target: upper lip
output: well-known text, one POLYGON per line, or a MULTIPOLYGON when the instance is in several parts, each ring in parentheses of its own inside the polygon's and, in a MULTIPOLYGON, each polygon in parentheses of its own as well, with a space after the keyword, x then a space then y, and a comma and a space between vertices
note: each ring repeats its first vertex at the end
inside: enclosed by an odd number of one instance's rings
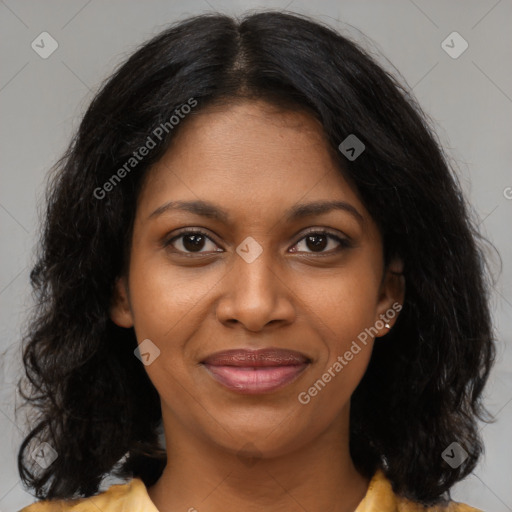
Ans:
POLYGON ((233 349, 215 353, 203 360, 202 363, 217 366, 257 367, 285 366, 306 364, 312 361, 307 356, 297 351, 275 348, 255 349, 233 349))

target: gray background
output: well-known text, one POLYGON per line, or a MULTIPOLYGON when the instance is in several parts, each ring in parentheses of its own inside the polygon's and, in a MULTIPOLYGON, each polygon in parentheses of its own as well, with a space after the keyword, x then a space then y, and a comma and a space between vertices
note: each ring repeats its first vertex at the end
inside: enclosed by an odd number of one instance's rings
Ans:
POLYGON ((135 47, 171 22, 191 14, 215 10, 235 14, 250 9, 283 8, 312 15, 365 45, 388 70, 399 69, 401 79, 413 92, 431 119, 480 221, 480 228, 498 249, 504 264, 500 275, 497 255, 491 255, 497 277, 492 306, 498 337, 498 360, 486 393, 486 404, 499 420, 495 424, 481 425, 487 451, 474 473, 454 488, 454 498, 489 511, 512 511, 512 339, 512 309, 510 221, 512 217, 511 131, 512 119, 512 29, 512 4, 511 0, 460 1, 391 0, 324 0, 308 1, 191 0, 186 2, 115 0, 28 1, 0 0, 1 67, 0 84, 1 175, 0 204, 1 253, 0 280, 0 350, 9 349, 0 364, 0 454, 0 512, 11 512, 35 500, 21 486, 15 464, 16 452, 24 430, 22 417, 15 418, 14 405, 18 399, 13 388, 19 372, 20 327, 30 305, 29 271, 34 260, 33 249, 38 229, 38 205, 43 195, 45 175, 66 147, 98 85, 135 47), (43 31, 49 32, 60 46, 49 58, 43 60, 30 46, 43 31), (444 51, 440 44, 455 30, 470 44, 467 50, 454 60, 444 51))

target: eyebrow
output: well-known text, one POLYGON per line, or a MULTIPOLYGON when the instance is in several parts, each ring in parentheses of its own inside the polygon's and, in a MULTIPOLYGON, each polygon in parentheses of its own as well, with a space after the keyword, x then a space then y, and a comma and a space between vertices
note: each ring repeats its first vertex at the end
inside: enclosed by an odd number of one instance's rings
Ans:
MULTIPOLYGON (((284 218, 288 222, 311 216, 325 214, 335 210, 339 210, 344 211, 352 215, 360 224, 364 224, 364 218, 358 210, 352 205, 343 201, 331 200, 333 201, 319 201, 296 205, 285 211, 284 218)), ((169 211, 176 210, 184 211, 220 221, 226 224, 230 224, 230 216, 226 211, 212 203, 202 200, 195 200, 193 201, 169 201, 160 206, 149 215, 148 219, 154 218, 163 214, 169 211)))

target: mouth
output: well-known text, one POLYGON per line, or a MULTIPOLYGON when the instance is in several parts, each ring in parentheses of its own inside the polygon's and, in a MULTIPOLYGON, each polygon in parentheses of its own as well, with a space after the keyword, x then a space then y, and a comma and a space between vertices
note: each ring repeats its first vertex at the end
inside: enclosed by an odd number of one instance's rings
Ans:
POLYGON ((236 392, 246 394, 254 394, 269 393, 282 388, 294 381, 308 366, 312 362, 309 358, 300 352, 273 348, 256 350, 236 349, 215 353, 201 362, 208 372, 214 379, 225 387, 236 392))

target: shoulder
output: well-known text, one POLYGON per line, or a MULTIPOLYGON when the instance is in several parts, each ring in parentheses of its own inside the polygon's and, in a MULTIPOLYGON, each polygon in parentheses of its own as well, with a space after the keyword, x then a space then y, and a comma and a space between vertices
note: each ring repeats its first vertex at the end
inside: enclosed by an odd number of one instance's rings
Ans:
POLYGON ((481 510, 462 503, 451 501, 443 505, 436 505, 428 507, 415 502, 411 501, 406 498, 396 495, 393 491, 391 483, 387 478, 382 470, 379 468, 371 480, 366 495, 357 508, 355 512, 484 512, 481 510))
POLYGON ((430 507, 426 507, 403 498, 399 498, 397 501, 397 505, 396 512, 483 512, 482 510, 475 508, 463 503, 451 501, 443 505, 435 505, 430 507))
POLYGON ((106 490, 96 495, 85 498, 79 498, 67 500, 44 500, 38 501, 20 510, 19 512, 98 512, 99 509, 103 512, 120 512, 127 510, 142 512, 158 512, 156 508, 149 497, 145 486, 141 479, 135 478, 124 484, 116 484, 112 485, 106 490))

